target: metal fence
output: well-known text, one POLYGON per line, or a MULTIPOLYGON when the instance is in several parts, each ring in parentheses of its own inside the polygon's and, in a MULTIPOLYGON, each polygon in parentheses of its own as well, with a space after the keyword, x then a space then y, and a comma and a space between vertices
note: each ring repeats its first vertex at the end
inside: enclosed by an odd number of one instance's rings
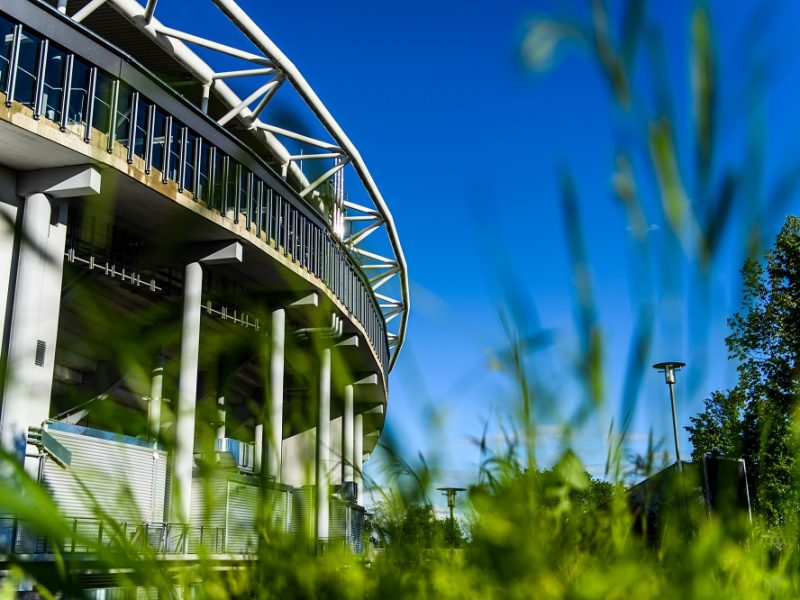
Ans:
POLYGON ((238 548, 226 548, 224 527, 193 526, 171 523, 119 523, 95 519, 71 518, 71 533, 58 540, 38 533, 34 526, 15 517, 0 517, 0 554, 93 554, 104 548, 114 547, 142 552, 151 552, 159 554, 194 554, 207 553, 214 554, 243 552, 238 548))

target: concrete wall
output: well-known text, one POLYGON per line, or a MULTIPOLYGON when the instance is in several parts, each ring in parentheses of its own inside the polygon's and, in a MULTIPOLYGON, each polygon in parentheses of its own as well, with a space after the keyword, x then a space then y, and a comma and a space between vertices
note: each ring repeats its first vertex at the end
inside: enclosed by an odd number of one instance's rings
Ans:
MULTIPOLYGON (((282 445, 283 459, 281 471, 281 483, 291 485, 296 487, 315 484, 316 427, 309 430, 284 439, 282 445)), ((331 420, 331 459, 328 467, 330 485, 339 485, 341 481, 341 451, 342 417, 338 417, 331 420)))

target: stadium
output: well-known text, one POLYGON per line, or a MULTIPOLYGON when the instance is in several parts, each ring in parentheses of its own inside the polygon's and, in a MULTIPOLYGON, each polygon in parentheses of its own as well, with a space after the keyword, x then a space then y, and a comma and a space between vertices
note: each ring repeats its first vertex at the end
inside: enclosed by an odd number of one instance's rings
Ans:
POLYGON ((83 537, 105 539, 101 512, 131 539, 161 555, 192 562, 203 547, 215 556, 248 560, 257 545, 257 524, 312 540, 319 548, 339 543, 360 552, 363 509, 361 467, 382 434, 388 394, 388 378, 404 340, 409 307, 407 269, 392 216, 358 151, 295 66, 233 0, 207 0, 228 32, 218 40, 191 33, 191 25, 154 0, 0 0, 0 305, 4 377, 0 434, 3 449, 46 489, 72 524, 74 537, 53 542, 14 518, 0 518, 0 555, 50 560, 55 542, 67 555, 80 554, 83 537))

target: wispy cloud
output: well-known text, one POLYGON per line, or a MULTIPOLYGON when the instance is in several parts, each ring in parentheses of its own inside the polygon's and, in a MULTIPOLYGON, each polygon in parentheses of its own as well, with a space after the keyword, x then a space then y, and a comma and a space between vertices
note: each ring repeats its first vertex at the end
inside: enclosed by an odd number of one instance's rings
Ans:
POLYGON ((630 225, 626 227, 626 231, 635 235, 640 236, 646 235, 649 233, 658 231, 661 229, 659 225, 653 223, 648 225, 630 225))

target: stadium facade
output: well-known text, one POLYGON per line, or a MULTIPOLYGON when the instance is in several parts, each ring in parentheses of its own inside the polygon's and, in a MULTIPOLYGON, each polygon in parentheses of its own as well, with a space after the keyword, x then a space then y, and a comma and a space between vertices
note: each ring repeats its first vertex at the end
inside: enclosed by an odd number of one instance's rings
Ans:
MULTIPOLYGON (((267 497, 271 527, 288 532, 307 532, 322 543, 338 539, 358 549, 360 543, 362 459, 372 451, 383 428, 389 375, 404 340, 409 304, 406 265, 390 213, 361 156, 294 65, 233 0, 197 2, 218 12, 222 41, 194 34, 191 24, 149 0, 0 0, 0 316, 4 372, 0 437, 1 448, 47 488, 78 534, 104 537, 98 509, 157 552, 192 557, 203 544, 216 554, 246 555, 254 548, 257 514, 267 497)), ((25 532, 25 523, 0 518, 0 555, 48 555, 50 541, 25 532)), ((59 540, 61 551, 80 552, 74 540, 59 540)))

